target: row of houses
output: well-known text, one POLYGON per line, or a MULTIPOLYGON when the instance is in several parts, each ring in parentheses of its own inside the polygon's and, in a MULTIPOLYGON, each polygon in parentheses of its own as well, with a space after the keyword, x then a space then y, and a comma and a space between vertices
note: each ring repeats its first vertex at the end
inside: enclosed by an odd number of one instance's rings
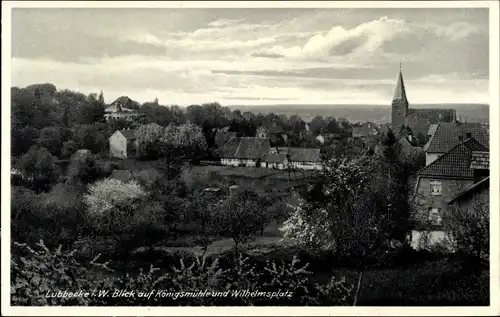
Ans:
MULTIPOLYGON (((239 137, 229 134, 228 138, 222 137, 215 142, 220 144, 220 164, 227 166, 237 166, 269 168, 282 170, 290 167, 303 170, 321 169, 321 160, 320 149, 314 148, 276 147, 271 147, 269 138, 257 137, 239 137)), ((118 130, 109 137, 109 144, 110 156, 116 158, 129 158, 137 156, 138 152, 138 143, 135 129, 129 129, 127 130, 118 130)))
POLYGON ((268 138, 260 137, 232 137, 221 146, 220 156, 222 165, 229 166, 236 166, 257 167, 278 169, 282 170, 291 167, 297 169, 311 170, 315 169, 317 170, 322 168, 321 160, 320 149, 316 148, 277 147, 272 147, 268 138))

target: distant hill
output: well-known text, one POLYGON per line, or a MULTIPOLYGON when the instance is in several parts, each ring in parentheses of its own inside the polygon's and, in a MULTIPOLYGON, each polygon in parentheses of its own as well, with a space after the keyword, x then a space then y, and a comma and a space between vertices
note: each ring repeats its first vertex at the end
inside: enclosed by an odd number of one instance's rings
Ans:
MULTIPOLYGON (((391 109, 390 105, 344 105, 340 104, 322 105, 260 105, 256 106, 242 105, 233 105, 229 106, 232 110, 238 109, 242 112, 250 111, 256 113, 270 113, 283 114, 289 116, 295 114, 299 116, 306 121, 309 121, 316 116, 320 115, 324 117, 330 116, 337 117, 343 117, 352 122, 360 122, 370 121, 376 123, 390 123, 391 109)), ((457 120, 462 116, 462 121, 473 122, 489 122, 489 105, 485 104, 411 104, 409 108, 435 108, 456 109, 457 113, 457 120)))

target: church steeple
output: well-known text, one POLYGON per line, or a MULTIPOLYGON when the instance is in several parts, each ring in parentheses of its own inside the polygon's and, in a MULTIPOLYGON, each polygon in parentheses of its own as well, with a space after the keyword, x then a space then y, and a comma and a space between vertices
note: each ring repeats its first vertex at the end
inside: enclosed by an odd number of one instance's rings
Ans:
POLYGON ((406 119, 409 109, 409 104, 407 99, 400 63, 400 69, 397 83, 392 103, 392 112, 391 117, 392 129, 394 133, 398 134, 402 126, 406 125, 406 119))
POLYGON ((399 100, 401 100, 407 102, 406 92, 405 89, 402 73, 401 68, 401 63, 400 65, 400 69, 397 83, 393 99, 394 101, 399 100))

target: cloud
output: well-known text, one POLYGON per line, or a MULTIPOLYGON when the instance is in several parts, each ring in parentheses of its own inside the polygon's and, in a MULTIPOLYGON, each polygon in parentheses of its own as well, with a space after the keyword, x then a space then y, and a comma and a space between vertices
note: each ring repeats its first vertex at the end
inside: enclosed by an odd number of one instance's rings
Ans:
POLYGON ((214 27, 225 27, 231 25, 233 25, 242 21, 241 19, 219 19, 209 23, 208 25, 214 27))
POLYGON ((450 25, 444 26, 435 26, 435 31, 437 36, 442 37, 454 42, 466 39, 473 35, 480 33, 482 28, 479 25, 466 22, 457 22, 450 25))
POLYGON ((381 48, 384 43, 390 40, 398 35, 408 31, 403 20, 390 19, 386 17, 360 24, 352 29, 346 29, 341 26, 335 26, 326 33, 319 33, 310 38, 303 46, 295 46, 287 48, 278 45, 268 49, 261 49, 253 54, 260 56, 270 56, 277 57, 281 56, 293 59, 324 59, 332 56, 349 54, 362 57, 374 53, 381 48))

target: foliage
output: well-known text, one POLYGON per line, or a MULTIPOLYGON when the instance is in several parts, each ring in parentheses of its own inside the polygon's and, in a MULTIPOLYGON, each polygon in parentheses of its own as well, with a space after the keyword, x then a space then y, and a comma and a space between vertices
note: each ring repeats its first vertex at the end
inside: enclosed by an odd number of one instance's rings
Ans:
POLYGON ((87 206, 90 213, 93 214, 103 214, 119 204, 121 204, 131 199, 142 198, 147 195, 138 182, 134 181, 126 183, 112 178, 109 178, 96 182, 88 187, 88 193, 84 195, 84 202, 87 206))
POLYGON ((28 151, 30 147, 34 145, 39 136, 39 131, 31 126, 24 126, 21 128, 16 129, 13 125, 12 127, 11 134, 11 152, 12 156, 17 156, 22 155, 28 151))
POLYGON ((150 124, 142 125, 137 129, 137 139, 139 146, 139 153, 140 155, 149 159, 156 159, 162 155, 164 146, 163 147, 162 138, 165 133, 165 128, 155 123, 150 124))
POLYGON ((136 305, 182 305, 269 305, 274 304, 288 305, 292 303, 296 305, 341 305, 346 303, 352 287, 344 280, 331 279, 327 285, 314 284, 310 279, 311 272, 307 271, 307 264, 302 264, 295 256, 291 263, 269 261, 263 266, 253 264, 250 258, 241 255, 233 260, 232 264, 224 267, 218 259, 196 258, 190 261, 186 258, 182 258, 165 273, 151 265, 149 270, 141 270, 136 274, 130 274, 120 277, 113 274, 108 262, 98 264, 99 254, 87 265, 82 265, 79 261, 75 250, 63 252, 60 247, 51 252, 41 240, 36 250, 22 244, 14 243, 20 254, 12 259, 11 295, 13 305, 109 305, 113 306, 136 305), (142 296, 123 297, 105 296, 104 292, 112 292, 116 290, 132 290, 136 292, 169 292, 171 296, 142 296), (84 293, 88 292, 90 296, 70 297, 46 297, 47 292, 54 294, 71 289, 80 290, 84 293), (246 296, 234 296, 234 292, 250 289, 261 292, 260 296, 254 298, 246 296), (190 296, 201 290, 216 292, 228 292, 228 296, 190 296), (174 297, 175 292, 185 296, 174 297), (279 298, 277 292, 283 292, 279 298), (89 276, 95 277, 92 281, 89 276), (100 278, 95 275, 100 274, 100 278))
POLYGON ((90 183, 98 179, 100 175, 100 168, 96 163, 94 155, 90 151, 86 150, 80 150, 75 153, 72 157, 67 171, 67 179, 69 183, 76 184, 81 183, 85 184, 90 183))
POLYGON ((237 250, 239 245, 244 242, 250 241, 255 236, 255 232, 262 228, 263 215, 266 211, 259 203, 257 195, 247 192, 242 192, 244 193, 232 195, 227 198, 222 200, 211 208, 210 224, 215 233, 232 238, 235 243, 235 250, 237 250))
POLYGON ((47 186, 53 183, 58 179, 60 172, 57 166, 55 165, 56 159, 47 149, 36 146, 32 146, 19 160, 17 163, 17 167, 27 178, 33 179, 35 188, 38 190, 42 190, 47 188, 47 186))
POLYGON ((450 233, 451 240, 454 241, 456 251, 463 254, 468 255, 471 259, 477 262, 485 261, 489 261, 489 238, 490 234, 489 227, 489 191, 474 195, 468 203, 462 204, 457 203, 450 207, 449 213, 450 215, 446 222, 446 228, 450 233))

